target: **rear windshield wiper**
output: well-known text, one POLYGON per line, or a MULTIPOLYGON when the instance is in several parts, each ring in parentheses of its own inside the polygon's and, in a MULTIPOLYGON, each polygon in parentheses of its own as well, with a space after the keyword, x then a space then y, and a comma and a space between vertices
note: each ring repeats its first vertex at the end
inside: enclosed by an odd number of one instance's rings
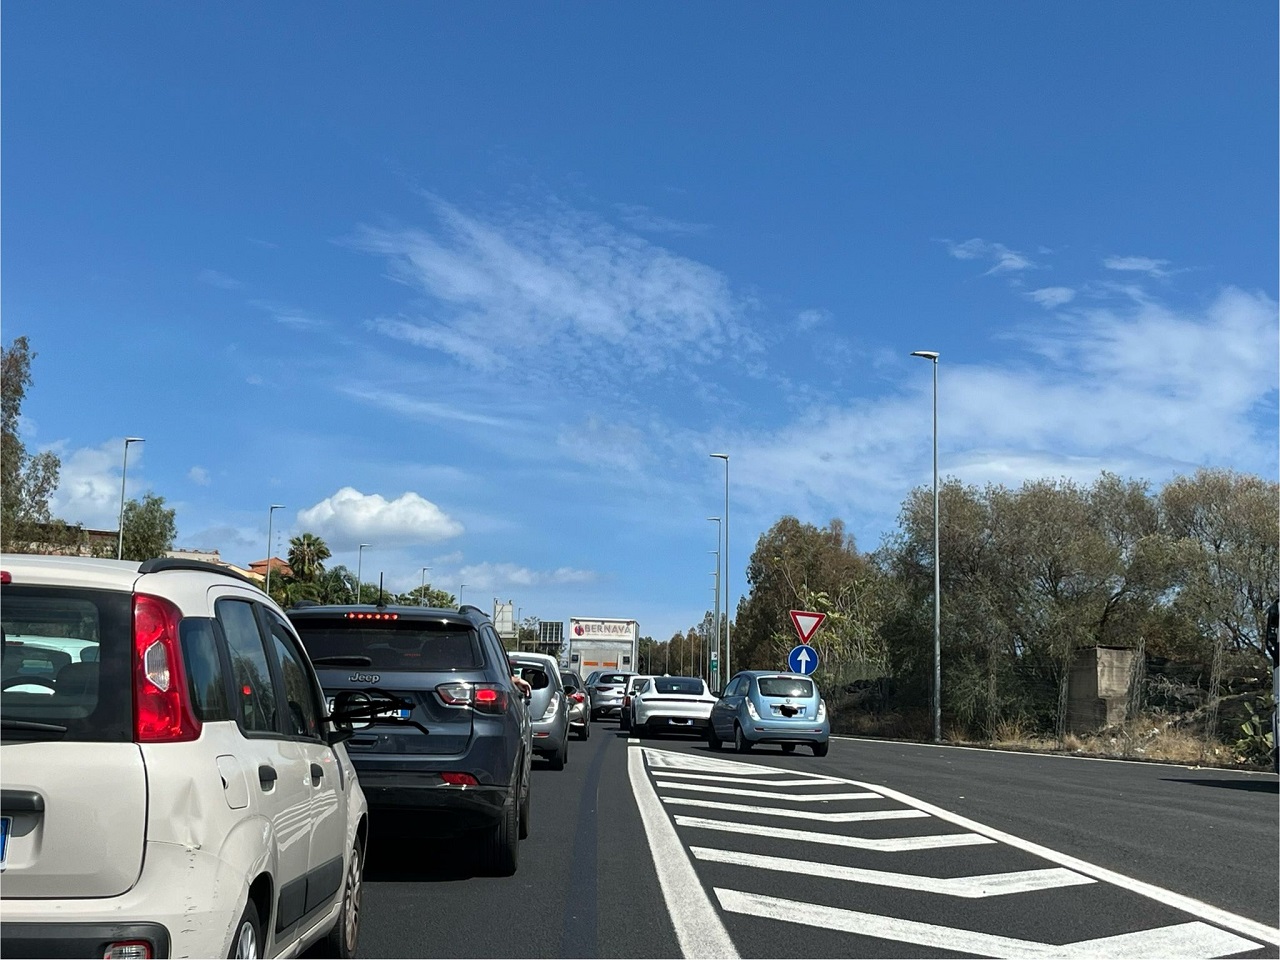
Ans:
POLYGON ((363 655, 338 655, 312 658, 312 663, 316 666, 371 667, 373 662, 371 657, 363 655))
POLYGON ((0 729, 7 729, 64 734, 68 731, 66 726, 35 721, 6 718, 0 718, 0 729))

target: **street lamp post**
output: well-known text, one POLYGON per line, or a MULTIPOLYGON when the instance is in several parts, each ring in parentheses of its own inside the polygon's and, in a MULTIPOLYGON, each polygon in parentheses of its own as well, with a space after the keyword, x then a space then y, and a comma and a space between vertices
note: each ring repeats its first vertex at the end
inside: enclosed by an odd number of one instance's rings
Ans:
POLYGON ((729 454, 710 454, 712 458, 723 459, 725 467, 725 486, 724 535, 724 554, 723 558, 724 574, 725 610, 726 620, 725 629, 724 674, 727 678, 732 675, 731 666, 731 626, 732 612, 729 570, 730 559, 729 554, 729 454))
POLYGON ((421 568, 422 580, 420 594, 420 606, 425 606, 426 575, 430 570, 429 566, 421 568))
POLYGON ((362 559, 363 549, 372 545, 365 543, 360 543, 358 547, 357 589, 357 604, 362 603, 362 559))
POLYGON ((122 478, 119 517, 118 546, 117 560, 123 559, 123 522, 124 516, 128 450, 130 444, 144 442, 144 438, 132 437, 125 437, 124 442, 124 452, 122 470, 122 478))
POLYGON ((706 520, 717 522, 717 545, 715 552, 717 564, 715 571, 714 630, 714 648, 716 652, 714 660, 708 663, 708 676, 713 690, 719 689, 718 677, 719 671, 720 641, 720 570, 722 518, 718 517, 710 517, 706 520))
POLYGON ((272 539, 273 529, 272 524, 274 511, 277 509, 283 509, 283 505, 272 504, 269 509, 268 536, 268 547, 266 557, 265 591, 270 597, 271 564, 272 556, 272 539))
POLYGON ((941 742, 941 679, 940 656, 940 561, 938 455, 938 365, 939 353, 935 351, 915 351, 910 355, 931 361, 933 368, 933 487, 934 583, 933 593, 934 605, 934 625, 933 736, 935 742, 941 742))

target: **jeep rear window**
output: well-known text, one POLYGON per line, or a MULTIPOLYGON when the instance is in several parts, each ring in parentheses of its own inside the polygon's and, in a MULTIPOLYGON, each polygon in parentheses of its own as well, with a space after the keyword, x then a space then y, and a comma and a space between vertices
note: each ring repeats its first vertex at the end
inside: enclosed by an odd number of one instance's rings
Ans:
POLYGON ((7 723, 3 739, 59 739, 67 741, 126 742, 133 737, 131 657, 133 643, 131 594, 126 592, 12 584, 4 586, 0 614, 3 636, 3 660, 0 669, 0 716, 6 721, 28 721, 65 727, 65 733, 23 731, 7 723))
POLYGON ((352 621, 341 618, 298 617, 292 621, 311 659, 343 656, 367 656, 372 661, 368 668, 380 672, 469 670, 483 668, 484 662, 478 633, 462 624, 410 619, 391 621, 352 621))
POLYGON ((767 697, 800 698, 812 697, 814 691, 813 684, 810 680, 779 677, 761 677, 757 682, 760 694, 767 697))

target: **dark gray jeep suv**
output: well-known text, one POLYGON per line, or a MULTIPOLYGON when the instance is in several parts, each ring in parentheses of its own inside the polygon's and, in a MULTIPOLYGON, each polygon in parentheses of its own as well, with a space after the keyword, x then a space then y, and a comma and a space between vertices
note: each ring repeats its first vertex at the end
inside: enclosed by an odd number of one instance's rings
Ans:
POLYGON ((372 724, 356 725, 346 746, 371 810, 383 821, 394 820, 397 832, 428 836, 453 836, 463 831, 474 831, 483 868, 501 876, 516 872, 519 840, 528 835, 531 726, 525 699, 513 683, 506 653, 487 616, 477 608, 446 609, 408 606, 306 605, 286 611, 305 646, 329 701, 346 691, 381 690, 404 704, 372 724))

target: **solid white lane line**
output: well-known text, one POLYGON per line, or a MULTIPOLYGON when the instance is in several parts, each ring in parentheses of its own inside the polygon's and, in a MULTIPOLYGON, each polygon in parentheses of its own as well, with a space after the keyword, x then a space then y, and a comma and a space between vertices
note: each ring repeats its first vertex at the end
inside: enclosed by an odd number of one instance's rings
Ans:
POLYGON ((843 866, 816 861, 805 861, 695 846, 689 849, 698 860, 746 867, 756 870, 771 870, 799 876, 814 876, 964 898, 975 899, 1095 883, 1092 879, 1062 868, 1052 868, 953 878, 938 878, 843 866))
POLYGON ((682 778, 692 780, 762 785, 785 786, 824 786, 834 782, 831 778, 804 778, 784 780, 777 779, 755 778, 740 776, 721 776, 709 774, 690 773, 681 771, 657 770, 655 776, 682 778))
POLYGON ((649 845, 653 862, 669 915, 684 957, 737 959, 738 954, 715 907, 701 884, 677 834, 650 783, 640 751, 627 751, 628 774, 649 845))
POLYGON ((993 841, 973 833, 929 835, 898 838, 867 838, 775 827, 759 826, 676 814, 675 821, 677 826, 764 837, 780 840, 791 840, 882 852, 904 852, 993 843, 993 841))
POLYGON ((676 789, 684 791, 713 793, 720 795, 730 795, 752 797, 759 799, 771 799, 800 802, 817 802, 839 800, 881 799, 882 795, 870 792, 857 792, 814 794, 804 794, 784 793, 684 783, 669 781, 657 781, 657 787, 665 789, 676 789))
POLYGON ((922 818, 929 815, 921 811, 911 808, 846 812, 824 812, 813 810, 796 810, 703 800, 694 798, 670 797, 662 796, 662 801, 668 805, 682 805, 731 812, 736 812, 833 823, 922 818))
POLYGON ((1187 958, 1220 957, 1258 948, 1257 944, 1197 921, 1115 937, 1057 945, 884 916, 718 888, 715 893, 725 911, 921 946, 927 948, 994 957, 1056 958, 1063 957, 1187 958))
POLYGON ((982 824, 968 818, 886 787, 845 779, 844 783, 852 786, 873 787, 881 792, 885 798, 898 801, 989 838, 1098 880, 1121 888, 1181 911, 1273 945, 1280 945, 1280 929, 1193 898, 1116 872, 982 824))

